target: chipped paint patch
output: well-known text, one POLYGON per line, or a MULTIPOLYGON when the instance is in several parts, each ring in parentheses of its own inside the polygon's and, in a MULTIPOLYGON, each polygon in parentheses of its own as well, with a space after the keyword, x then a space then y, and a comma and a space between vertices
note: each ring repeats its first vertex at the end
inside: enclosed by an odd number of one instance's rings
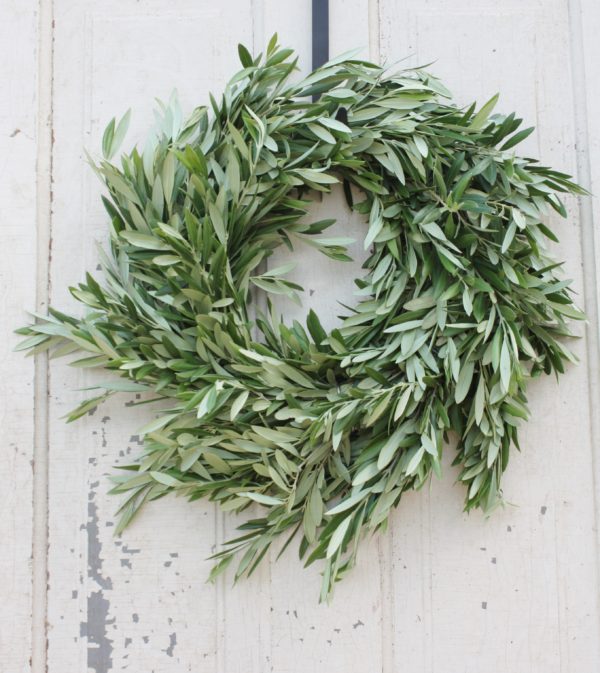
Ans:
POLYGON ((108 673, 112 668, 113 641, 107 635, 107 627, 114 623, 115 619, 109 619, 110 603, 109 599, 105 597, 104 592, 109 591, 113 588, 111 577, 105 577, 103 573, 102 544, 99 537, 99 526, 97 506, 95 500, 98 481, 91 483, 88 498, 88 520, 86 526, 88 567, 87 578, 97 586, 96 590, 90 592, 87 598, 87 621, 80 624, 80 636, 87 638, 87 668, 98 673, 108 673))
POLYGON ((173 657, 173 653, 177 643, 177 636, 175 632, 169 635, 169 645, 164 651, 169 657, 173 657))

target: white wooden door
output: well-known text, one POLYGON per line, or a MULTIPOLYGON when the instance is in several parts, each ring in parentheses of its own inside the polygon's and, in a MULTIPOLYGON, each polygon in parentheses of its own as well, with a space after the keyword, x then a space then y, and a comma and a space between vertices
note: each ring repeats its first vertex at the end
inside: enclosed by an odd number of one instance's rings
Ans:
MULTIPOLYGON (((210 505, 174 499, 153 504, 121 538, 113 537, 114 498, 107 496, 107 473, 139 451, 138 429, 150 412, 123 395, 74 424, 66 426, 61 417, 78 402, 90 375, 40 357, 34 362, 12 352, 16 339, 10 331, 25 321, 24 309, 44 310, 49 301, 59 309, 77 310, 67 290, 97 265, 96 241, 105 239, 106 223, 99 199, 100 185, 85 163, 83 148, 97 152, 103 128, 112 116, 134 108, 129 143, 143 138, 150 124, 154 97, 166 99, 175 87, 186 111, 219 90, 237 67, 238 41, 260 51, 275 30, 283 43, 298 49, 304 71, 310 68, 310 1, 266 0, 3 0, 0 6, 0 218, 3 236, 0 248, 0 419, 2 423, 0 573, 3 579, 0 624, 0 672, 224 673, 364 673, 410 671, 445 673, 595 673, 600 667, 599 539, 600 459, 597 246, 593 220, 600 221, 599 199, 568 200, 570 219, 556 224, 562 240, 558 248, 591 319, 575 347, 582 361, 557 382, 549 378, 530 385, 533 419, 522 432, 523 453, 514 455, 503 485, 510 506, 486 520, 478 513, 462 514, 463 494, 448 463, 443 480, 405 498, 387 535, 365 540, 357 569, 338 587, 332 605, 318 605, 318 569, 303 571, 293 558, 269 559, 252 579, 233 588, 227 576, 214 585, 204 583, 210 564, 205 560, 235 525, 210 505)), ((430 64, 463 103, 503 92, 499 109, 516 111, 537 128, 524 149, 557 168, 576 175, 581 184, 600 193, 600 41, 600 5, 590 0, 331 0, 331 54, 362 45, 365 56, 384 63, 430 64)), ((310 306, 335 323, 336 300, 352 301, 352 278, 359 273, 361 245, 356 245, 356 265, 339 266, 303 250, 296 274, 306 290, 303 309, 280 305, 288 316, 303 317, 310 306)), ((339 217, 338 228, 360 237, 362 224, 335 193, 314 208, 339 217)))

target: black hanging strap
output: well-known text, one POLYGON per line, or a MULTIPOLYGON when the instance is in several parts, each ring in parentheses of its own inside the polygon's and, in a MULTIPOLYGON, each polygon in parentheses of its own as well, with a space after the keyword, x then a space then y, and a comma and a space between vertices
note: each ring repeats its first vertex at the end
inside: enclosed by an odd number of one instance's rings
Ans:
POLYGON ((313 71, 329 60, 329 0, 312 0, 312 63, 313 71))

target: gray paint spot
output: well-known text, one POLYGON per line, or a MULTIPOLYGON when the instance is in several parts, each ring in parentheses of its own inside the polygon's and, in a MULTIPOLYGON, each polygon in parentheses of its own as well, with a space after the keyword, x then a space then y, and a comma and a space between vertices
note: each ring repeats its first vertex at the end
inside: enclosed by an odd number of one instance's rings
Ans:
POLYGON ((163 651, 170 657, 173 657, 173 653, 176 645, 177 643, 177 638, 176 633, 173 633, 169 635, 169 645, 166 650, 163 651))
POLYGON ((547 510, 547 506, 542 506, 540 510, 540 512, 542 516, 546 514, 547 510))
POLYGON ((512 527, 510 526, 511 525, 507 526, 507 532, 511 532, 512 531, 512 527))
POLYGON ((80 623, 80 635, 87 638, 87 667, 98 673, 108 673, 112 667, 113 641, 107 637, 107 626, 114 623, 115 619, 109 619, 110 602, 104 595, 104 590, 112 590, 112 579, 104 576, 102 567, 103 561, 101 556, 102 546, 99 537, 99 528, 97 508, 95 501, 96 489, 100 482, 95 482, 90 485, 88 500, 88 520, 85 527, 87 534, 88 579, 94 581, 98 588, 87 596, 87 622, 80 623))
POLYGON ((88 498, 88 522, 85 527, 87 531, 88 561, 88 578, 93 580, 103 589, 113 589, 112 581, 109 577, 105 578, 102 573, 102 565, 103 561, 100 555, 102 549, 102 545, 99 539, 99 530, 97 510, 97 506, 95 500, 96 491, 94 490, 99 484, 99 482, 95 482, 90 485, 91 489, 88 498))
POLYGON ((482 609, 486 610, 487 608, 487 602, 485 601, 484 600, 481 604, 482 609))
POLYGON ((132 643, 132 639, 130 637, 126 637, 124 643, 124 647, 126 648, 132 643))
POLYGON ((121 567, 126 567, 130 569, 132 568, 131 561, 130 559, 120 559, 120 563, 121 567))
POLYGON ((134 623, 138 623, 139 621, 139 615, 137 613, 133 613, 132 615, 132 619, 134 623))
POLYGON ((108 673, 112 667, 112 640, 107 637, 106 630, 107 626, 114 623, 114 619, 108 619, 110 603, 103 595, 103 590, 90 593, 87 602, 87 614, 88 618, 86 635, 88 644, 87 651, 87 661, 88 669, 92 669, 97 673, 108 673))
POLYGON ((12 138, 16 137, 22 131, 18 128, 16 128, 10 135, 9 137, 12 138))
POLYGON ((497 562, 497 561, 496 557, 492 557, 491 562, 492 564, 496 564, 497 562))
POLYGON ((141 550, 137 548, 130 548, 125 544, 123 544, 122 549, 123 553, 130 554, 137 554, 141 553, 141 550))
POLYGON ((355 629, 361 626, 364 626, 364 624, 360 619, 355 623, 353 625, 353 629, 355 629))

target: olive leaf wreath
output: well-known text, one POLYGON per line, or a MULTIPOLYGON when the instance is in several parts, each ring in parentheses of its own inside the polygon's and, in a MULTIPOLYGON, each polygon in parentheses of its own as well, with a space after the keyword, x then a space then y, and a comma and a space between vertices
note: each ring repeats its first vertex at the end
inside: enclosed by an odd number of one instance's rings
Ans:
POLYGON ((238 47, 243 69, 229 82, 219 103, 213 97, 183 124, 177 106, 163 107, 160 133, 140 152, 135 148, 116 165, 110 162, 125 135, 128 118, 108 126, 103 139, 104 159, 95 167, 109 191, 103 200, 111 220, 110 253, 102 255, 103 283, 89 275, 71 294, 90 309, 82 319, 53 310, 19 332, 27 337, 19 346, 34 353, 49 349, 55 357, 86 351, 72 366, 113 370, 123 378, 97 386, 102 392, 73 411, 68 420, 80 417, 116 391, 146 391, 169 404, 143 430, 145 446, 140 462, 125 467, 112 492, 128 494, 120 510, 119 533, 144 503, 175 491, 193 500, 206 497, 230 512, 261 504, 263 514, 240 525, 240 534, 215 555, 214 577, 240 554, 235 578, 252 573, 273 542, 282 536, 280 554, 295 537, 306 565, 324 558, 321 599, 355 562, 360 536, 384 527, 405 490, 422 488, 432 474, 441 475, 440 454, 451 430, 457 439, 455 462, 467 491, 465 507, 492 510, 501 500, 500 484, 520 420, 529 417, 525 392, 529 377, 556 371, 574 358, 560 340, 569 334, 566 319, 583 317, 573 304, 568 281, 556 276, 559 265, 544 253, 545 239, 557 240, 544 220, 549 208, 567 216, 557 192, 587 193, 562 173, 514 155, 512 148, 531 133, 514 114, 490 116, 497 96, 478 110, 457 108, 438 79, 418 68, 388 76, 382 68, 349 55, 334 59, 298 83, 289 81, 297 62, 291 49, 279 49, 273 36, 264 56, 253 58, 243 46, 238 47), (301 288, 284 278, 289 266, 265 270, 263 264, 278 246, 304 241, 336 260, 347 260, 346 239, 321 236, 333 220, 307 221, 311 191, 325 192, 342 182, 349 204, 366 219, 364 247, 371 252, 356 283, 360 300, 329 333, 311 310, 305 324, 282 322, 269 302, 263 314, 251 302, 253 290, 296 297, 301 288), (363 200, 352 203, 354 186, 363 200))

